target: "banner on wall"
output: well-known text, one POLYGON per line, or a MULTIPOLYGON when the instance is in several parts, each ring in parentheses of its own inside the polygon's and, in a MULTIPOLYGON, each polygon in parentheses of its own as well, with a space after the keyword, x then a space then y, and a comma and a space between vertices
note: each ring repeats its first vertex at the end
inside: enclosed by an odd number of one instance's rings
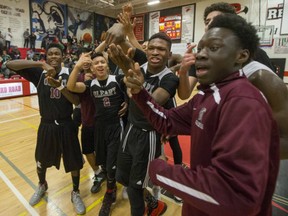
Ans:
POLYGON ((181 42, 184 43, 190 43, 194 41, 194 21, 195 9, 195 5, 188 5, 182 7, 182 31, 181 42))
POLYGON ((2 83, 0 87, 0 98, 3 98, 15 96, 19 96, 23 95, 23 91, 22 82, 17 82, 13 83, 2 83))
POLYGON ((288 0, 284 0, 283 11, 282 21, 281 23, 280 34, 283 35, 288 35, 288 0), (283 20, 286 19, 285 21, 283 20))
POLYGON ((90 36, 93 38, 93 17, 94 17, 93 13, 79 9, 68 7, 68 35, 72 37, 76 37, 78 40, 82 38, 86 33, 91 35, 90 36))
POLYGON ((23 47, 24 43, 23 33, 27 28, 30 29, 30 25, 29 4, 29 0, 14 1, 8 0, 1 0, 0 5, 0 29, 2 34, 5 35, 8 30, 8 28, 11 28, 12 35, 13 37, 11 41, 11 45, 14 46, 23 47))
POLYGON ((59 4, 54 2, 42 0, 31 0, 32 29, 35 33, 37 37, 36 42, 36 48, 41 48, 41 43, 44 39, 48 37, 50 41, 56 42, 60 40, 61 41, 63 37, 67 35, 66 28, 65 29, 66 23, 66 14, 67 14, 65 5, 59 4))
POLYGON ((274 26, 272 25, 270 26, 255 26, 255 28, 257 31, 258 37, 260 38, 259 42, 260 46, 273 46, 273 40, 274 26))
POLYGON ((169 36, 172 40, 181 39, 181 15, 177 14, 179 15, 166 16, 160 17, 159 24, 159 31, 164 32, 169 36))
POLYGON ((155 11, 157 12, 153 12, 149 13, 149 38, 154 34, 158 33, 159 31, 159 23, 160 15, 160 11, 155 11))
POLYGON ((144 41, 144 15, 140 15, 132 17, 132 19, 136 18, 136 25, 134 29, 134 34, 137 40, 140 41, 144 41))

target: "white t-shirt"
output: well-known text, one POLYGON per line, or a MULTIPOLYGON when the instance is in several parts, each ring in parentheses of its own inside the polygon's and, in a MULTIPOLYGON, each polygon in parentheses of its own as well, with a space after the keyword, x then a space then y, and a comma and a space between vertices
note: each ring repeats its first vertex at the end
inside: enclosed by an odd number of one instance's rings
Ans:
POLYGON ((11 41, 12 39, 12 33, 11 32, 7 32, 5 36, 5 40, 7 41, 11 41))
POLYGON ((242 72, 246 75, 247 79, 248 78, 256 72, 256 71, 261 70, 265 70, 270 72, 276 75, 270 68, 263 64, 259 62, 255 61, 251 61, 250 63, 246 65, 241 69, 239 70, 242 72))

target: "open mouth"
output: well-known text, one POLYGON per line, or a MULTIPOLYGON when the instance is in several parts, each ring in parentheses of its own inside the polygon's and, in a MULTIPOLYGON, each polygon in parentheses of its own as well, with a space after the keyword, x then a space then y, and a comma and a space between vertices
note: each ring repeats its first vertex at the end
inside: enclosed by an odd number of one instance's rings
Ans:
POLYGON ((160 61, 160 59, 158 58, 153 57, 155 58, 150 58, 150 62, 154 64, 161 62, 160 61))
POLYGON ((208 72, 208 67, 206 66, 198 65, 200 66, 196 66, 196 73, 197 77, 201 77, 207 74, 208 72))

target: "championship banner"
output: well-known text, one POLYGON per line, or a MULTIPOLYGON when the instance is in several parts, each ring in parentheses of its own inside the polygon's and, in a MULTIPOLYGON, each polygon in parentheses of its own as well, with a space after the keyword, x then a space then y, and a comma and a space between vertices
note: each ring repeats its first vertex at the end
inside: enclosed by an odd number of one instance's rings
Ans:
POLYGON ((134 29, 134 33, 137 40, 140 41, 144 41, 144 15, 140 15, 132 17, 132 19, 136 18, 136 25, 134 29))
POLYGON ((160 17, 159 26, 159 31, 164 32, 169 36, 172 40, 181 39, 181 16, 180 14, 178 15, 168 16, 160 17))
POLYGON ((160 32, 159 31, 159 25, 160 11, 155 12, 149 13, 149 38, 156 33, 160 32))

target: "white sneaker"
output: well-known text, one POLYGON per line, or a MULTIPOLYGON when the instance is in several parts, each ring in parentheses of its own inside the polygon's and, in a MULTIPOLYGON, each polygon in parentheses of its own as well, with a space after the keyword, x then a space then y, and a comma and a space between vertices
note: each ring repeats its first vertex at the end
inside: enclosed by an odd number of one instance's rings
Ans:
POLYGON ((155 199, 160 200, 161 196, 161 190, 160 186, 157 186, 153 185, 152 189, 152 193, 155 199))
POLYGON ((30 205, 33 206, 40 202, 42 197, 44 196, 46 191, 47 191, 48 187, 47 182, 43 183, 45 184, 41 184, 39 183, 38 187, 37 187, 35 192, 31 198, 29 202, 30 205))
POLYGON ((128 199, 127 189, 128 188, 124 186, 122 190, 122 198, 124 199, 128 199))
POLYGON ((78 215, 79 214, 81 215, 86 213, 86 208, 80 196, 79 191, 75 192, 77 191, 72 191, 71 196, 71 200, 78 215))

